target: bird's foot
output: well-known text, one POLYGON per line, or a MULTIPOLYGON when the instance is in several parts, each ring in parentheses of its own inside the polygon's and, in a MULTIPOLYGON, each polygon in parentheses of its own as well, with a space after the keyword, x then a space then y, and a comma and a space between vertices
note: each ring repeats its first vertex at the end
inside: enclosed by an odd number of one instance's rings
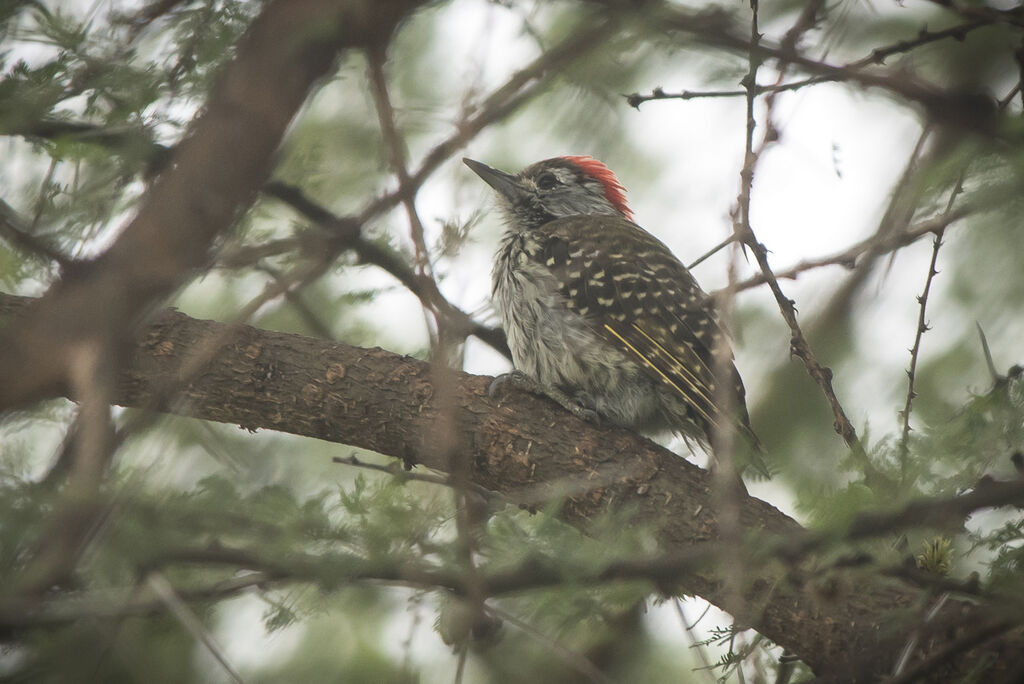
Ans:
POLYGON ((554 401, 574 415, 592 424, 599 425, 601 421, 599 414, 591 408, 583 395, 570 396, 558 388, 543 385, 533 378, 518 370, 513 371, 496 377, 489 386, 488 395, 492 397, 499 391, 508 386, 537 395, 546 397, 554 401))
POLYGON ((534 380, 521 371, 517 370, 512 371, 495 377, 488 389, 488 396, 494 398, 499 391, 506 387, 512 387, 534 393, 540 393, 539 389, 540 385, 534 380))

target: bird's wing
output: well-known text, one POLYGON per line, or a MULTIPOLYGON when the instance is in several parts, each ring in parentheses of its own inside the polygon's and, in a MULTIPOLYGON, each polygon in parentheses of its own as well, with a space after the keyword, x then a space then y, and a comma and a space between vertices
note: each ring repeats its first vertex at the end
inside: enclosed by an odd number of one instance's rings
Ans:
POLYGON ((742 385, 732 363, 727 341, 708 306, 708 298, 684 266, 663 243, 628 220, 613 216, 579 216, 556 220, 542 227, 544 245, 539 256, 555 277, 569 309, 589 319, 604 338, 639 361, 649 373, 677 393, 709 435, 718 423, 716 404, 714 348, 719 345, 738 395, 738 411, 744 414, 742 385))

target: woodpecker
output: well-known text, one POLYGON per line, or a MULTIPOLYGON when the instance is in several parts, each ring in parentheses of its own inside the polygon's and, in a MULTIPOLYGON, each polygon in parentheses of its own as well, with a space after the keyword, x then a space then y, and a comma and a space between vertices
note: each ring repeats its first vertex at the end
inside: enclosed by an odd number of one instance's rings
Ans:
POLYGON ((512 352, 515 371, 497 379, 492 390, 506 383, 551 398, 576 415, 592 421, 604 420, 648 434, 675 432, 713 450, 726 420, 759 452, 759 442, 750 427, 742 381, 732 361, 732 352, 704 293, 686 267, 658 239, 634 223, 622 184, 604 164, 590 156, 564 156, 533 163, 514 176, 469 158, 462 161, 496 191, 507 228, 496 255, 492 273, 492 295, 512 352), (722 389, 717 389, 715 353, 721 354, 718 367, 722 389))

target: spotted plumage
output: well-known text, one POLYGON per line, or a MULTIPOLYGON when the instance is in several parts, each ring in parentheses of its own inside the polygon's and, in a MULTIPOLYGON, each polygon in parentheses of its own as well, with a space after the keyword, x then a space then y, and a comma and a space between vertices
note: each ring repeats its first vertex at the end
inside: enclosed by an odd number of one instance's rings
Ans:
POLYGON ((721 364, 736 426, 756 444, 747 418, 743 387, 724 336, 708 306, 708 298, 685 267, 662 242, 633 223, 621 184, 603 164, 589 157, 564 157, 537 162, 514 177, 471 160, 465 162, 499 193, 508 227, 496 257, 493 272, 493 296, 506 332, 516 369, 536 383, 538 389, 578 413, 594 412, 603 419, 645 432, 674 431, 712 444, 724 418, 718 406, 724 394, 716 388, 714 350, 725 355, 721 364))

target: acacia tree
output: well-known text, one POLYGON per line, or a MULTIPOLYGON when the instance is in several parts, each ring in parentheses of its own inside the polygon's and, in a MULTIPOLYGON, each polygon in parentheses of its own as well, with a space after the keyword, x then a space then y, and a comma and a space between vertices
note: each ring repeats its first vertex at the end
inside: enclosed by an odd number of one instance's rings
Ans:
POLYGON ((1019 241, 1022 9, 939 2, 909 8, 802 5, 685 7, 660 2, 454 3, 288 0, 259 3, 165 1, 102 10, 16 1, 5 8, 0 129, 9 139, 3 170, 0 395, 3 464, 0 617, 5 675, 29 680, 278 680, 431 681, 441 675, 490 681, 657 681, 705 677, 644 618, 645 607, 695 595, 726 611, 731 624, 677 627, 719 662, 711 676, 841 681, 1015 681, 1022 676, 1020 563, 1022 406, 1015 354, 1024 284, 1013 248, 1019 241), (559 140, 611 159, 638 180, 655 180, 629 152, 628 122, 656 107, 681 109, 721 100, 736 112, 730 214, 715 236, 718 311, 735 332, 773 478, 757 490, 798 512, 799 522, 760 498, 728 496, 710 472, 629 431, 585 424, 533 395, 487 396, 490 378, 461 372, 508 354, 502 333, 479 307, 480 261, 495 237, 473 211, 482 195, 459 192, 455 159, 470 145, 512 168, 559 140), (882 194, 873 230, 780 266, 761 230, 774 152, 786 148, 793 99, 815 92, 852 92, 918 136, 882 194), (474 14, 521 31, 498 67, 482 62, 486 46, 461 37, 477 71, 457 75, 452 25, 474 14), (911 346, 907 376, 862 394, 843 388, 873 377, 879 337, 886 351, 911 346), (912 303, 908 338, 879 331, 887 308, 871 289, 912 303), (265 658, 244 654, 246 629, 262 645, 265 631, 301 635, 302 644, 265 658), (869 439, 850 395, 900 414, 869 439), (684 66, 698 84, 677 92, 653 86, 684 66), (422 328, 408 322, 412 302, 424 313, 422 328), (942 341, 924 333, 942 316, 942 341), (869 331, 876 347, 850 342, 869 331), (255 631, 252 605, 264 606, 255 631))

